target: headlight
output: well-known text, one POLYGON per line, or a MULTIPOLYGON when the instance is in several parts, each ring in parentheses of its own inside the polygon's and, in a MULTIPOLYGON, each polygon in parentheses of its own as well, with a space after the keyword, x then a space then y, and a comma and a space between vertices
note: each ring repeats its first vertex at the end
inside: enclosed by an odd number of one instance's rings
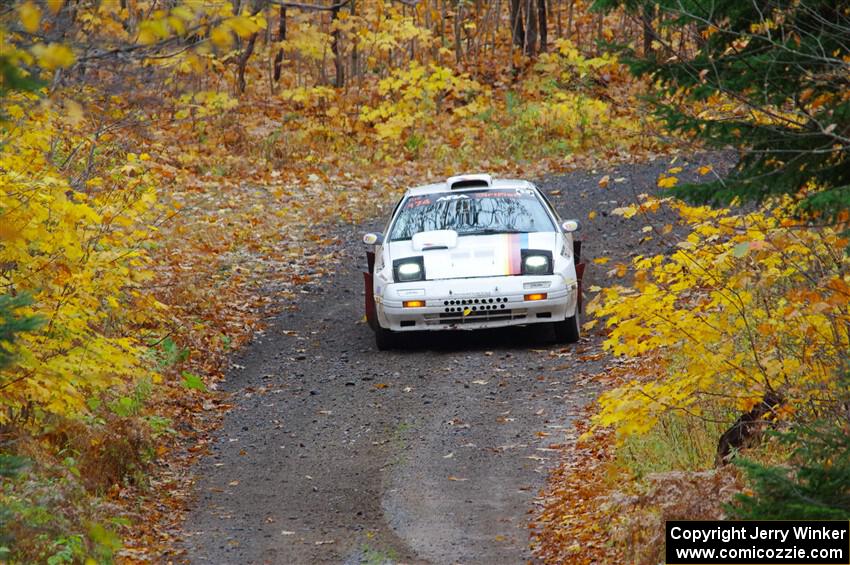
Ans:
POLYGON ((425 278, 423 257, 411 257, 393 261, 393 274, 395 282, 408 282, 424 280, 425 278))
POLYGON ((552 259, 552 253, 548 251, 528 250, 522 250, 522 275, 545 275, 552 274, 553 270, 552 259))
POLYGON ((417 263, 404 263, 399 266, 398 271, 400 278, 407 279, 418 279, 421 274, 421 266, 417 263))

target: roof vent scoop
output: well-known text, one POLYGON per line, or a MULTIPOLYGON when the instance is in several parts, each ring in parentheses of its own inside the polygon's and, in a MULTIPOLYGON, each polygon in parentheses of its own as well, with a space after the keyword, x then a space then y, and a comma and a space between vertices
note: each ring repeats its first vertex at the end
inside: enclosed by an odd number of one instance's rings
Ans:
POLYGON ((470 188, 490 188, 492 185, 492 177, 488 174, 469 174, 465 175, 454 176, 447 179, 447 185, 450 190, 470 188))

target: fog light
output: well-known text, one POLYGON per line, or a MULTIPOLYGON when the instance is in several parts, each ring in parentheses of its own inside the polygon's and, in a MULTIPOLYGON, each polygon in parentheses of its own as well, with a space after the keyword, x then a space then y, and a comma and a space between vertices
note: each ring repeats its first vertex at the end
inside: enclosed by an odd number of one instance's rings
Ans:
POLYGON ((419 300, 413 300, 409 301, 404 301, 403 303, 403 307, 408 308, 415 308, 424 307, 425 305, 425 301, 419 300))
POLYGON ((534 301, 545 300, 547 297, 547 293, 531 293, 533 294, 528 294, 524 295, 524 299, 527 301, 534 301))

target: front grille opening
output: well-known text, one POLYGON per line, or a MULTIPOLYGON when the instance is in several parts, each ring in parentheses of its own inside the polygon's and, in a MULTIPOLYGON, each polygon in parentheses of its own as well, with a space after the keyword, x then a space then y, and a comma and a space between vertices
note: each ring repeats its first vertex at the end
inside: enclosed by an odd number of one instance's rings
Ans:
POLYGON ((470 308, 467 315, 463 314, 464 308, 448 308, 446 312, 426 315, 425 320, 426 325, 461 325, 469 323, 477 323, 489 321, 500 321, 522 319, 526 318, 527 314, 527 310, 523 309, 514 310, 510 309, 496 308, 494 304, 493 307, 488 309, 480 308, 476 309, 470 308))
POLYGON ((536 314, 537 318, 551 318, 552 316, 551 312, 541 312, 536 314))
POLYGON ((410 327, 415 326, 416 322, 413 320, 406 320, 400 322, 400 326, 403 327, 410 327))
MULTIPOLYGON (((488 304, 486 305, 474 306, 468 307, 472 312, 481 311, 500 310, 498 309, 505 310, 505 304, 497 305, 493 304, 493 305, 488 304)), ((450 313, 459 312, 461 313, 467 308, 461 307, 446 307, 443 312, 450 313)))
POLYGON ((508 297, 500 297, 498 298, 463 299, 459 300, 444 300, 444 306, 465 306, 478 305, 508 303, 508 297))

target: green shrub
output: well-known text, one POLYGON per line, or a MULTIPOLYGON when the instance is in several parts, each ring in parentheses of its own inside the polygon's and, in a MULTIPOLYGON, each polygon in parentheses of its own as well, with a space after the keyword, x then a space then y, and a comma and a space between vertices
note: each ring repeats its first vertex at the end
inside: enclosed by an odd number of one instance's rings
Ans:
POLYGON ((753 495, 739 494, 727 509, 732 518, 759 520, 822 519, 850 520, 850 424, 846 421, 820 422, 812 426, 799 425, 791 431, 777 434, 781 442, 793 445, 793 454, 788 465, 769 465, 746 459, 736 460, 735 464, 742 468, 752 484, 753 495))

